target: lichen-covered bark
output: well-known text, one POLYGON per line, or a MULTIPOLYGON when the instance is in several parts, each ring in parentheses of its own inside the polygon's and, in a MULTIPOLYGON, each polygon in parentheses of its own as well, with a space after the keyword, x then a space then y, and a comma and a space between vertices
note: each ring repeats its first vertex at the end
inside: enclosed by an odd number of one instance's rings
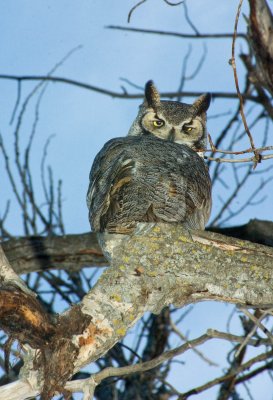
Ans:
MULTIPOLYGON (((101 356, 126 334, 127 330, 147 311, 158 313, 167 305, 174 304, 178 307, 202 300, 216 300, 262 307, 273 304, 273 248, 259 245, 209 232, 188 232, 179 226, 160 224, 141 232, 137 236, 126 237, 120 246, 115 249, 113 263, 103 274, 95 286, 84 298, 75 311, 75 306, 59 318, 57 326, 58 332, 45 347, 45 351, 51 351, 52 362, 58 365, 59 354, 62 364, 68 347, 70 350, 69 361, 73 368, 63 376, 59 376, 59 381, 63 384, 72 373, 101 356)), ((25 367, 21 376, 22 380, 31 381, 31 360, 25 360, 25 367)), ((41 381, 43 367, 41 362, 39 371, 41 381)), ((58 375, 58 371, 54 370, 54 383, 58 375)))
MULTIPOLYGON (((109 263, 104 257, 96 239, 96 233, 87 233, 59 236, 45 237, 37 236, 31 237, 13 238, 2 243, 2 247, 14 270, 18 274, 27 273, 52 269, 60 269, 72 271, 81 269, 84 266, 104 266, 109 263)), ((227 228, 219 228, 213 227, 208 229, 225 235, 252 241, 258 243, 273 246, 273 221, 255 220, 249 220, 249 223, 241 226, 235 226, 227 228)))

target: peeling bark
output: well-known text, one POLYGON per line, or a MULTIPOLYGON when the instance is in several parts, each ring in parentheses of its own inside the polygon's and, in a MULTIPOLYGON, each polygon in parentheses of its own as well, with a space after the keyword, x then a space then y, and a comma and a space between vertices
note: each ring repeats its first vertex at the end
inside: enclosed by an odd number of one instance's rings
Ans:
MULTIPOLYGON (((43 343, 33 366, 34 357, 25 357, 25 363, 21 376, 22 381, 32 382, 32 390, 41 392, 46 375, 46 395, 51 396, 55 390, 62 391, 66 381, 81 368, 104 354, 125 335, 128 329, 133 326, 146 311, 158 313, 167 305, 175 304, 178 308, 190 303, 205 300, 216 300, 260 307, 264 307, 273 304, 273 271, 272 267, 273 257, 273 248, 267 247, 209 232, 192 231, 190 234, 179 226, 160 224, 155 227, 134 237, 128 237, 115 249, 113 265, 105 271, 95 286, 84 298, 81 303, 60 316, 54 326, 55 330, 53 335, 43 343)), ((3 393, 5 386, 0 391, 0 399, 3 393)))

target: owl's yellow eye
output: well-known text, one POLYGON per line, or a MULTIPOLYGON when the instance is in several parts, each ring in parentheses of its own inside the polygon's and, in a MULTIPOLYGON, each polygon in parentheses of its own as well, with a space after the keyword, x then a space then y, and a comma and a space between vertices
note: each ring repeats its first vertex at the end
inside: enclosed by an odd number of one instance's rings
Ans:
POLYGON ((191 127, 185 126, 184 125, 183 130, 188 133, 189 132, 191 132, 193 128, 191 127))
POLYGON ((160 119, 155 120, 153 122, 153 126, 158 128, 163 126, 164 125, 164 121, 160 119))

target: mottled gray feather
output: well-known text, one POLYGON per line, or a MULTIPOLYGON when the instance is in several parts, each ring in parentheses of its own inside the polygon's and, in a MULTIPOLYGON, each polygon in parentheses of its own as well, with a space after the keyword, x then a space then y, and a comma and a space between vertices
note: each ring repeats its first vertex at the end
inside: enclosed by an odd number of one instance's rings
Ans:
POLYGON ((162 222, 181 223, 192 229, 203 229, 209 217, 211 205, 211 185, 208 172, 203 160, 191 149, 187 146, 171 142, 147 135, 111 139, 106 143, 95 159, 90 175, 90 183, 87 197, 87 201, 90 212, 89 216, 91 225, 94 231, 114 233, 130 233, 136 226, 137 222, 162 222))

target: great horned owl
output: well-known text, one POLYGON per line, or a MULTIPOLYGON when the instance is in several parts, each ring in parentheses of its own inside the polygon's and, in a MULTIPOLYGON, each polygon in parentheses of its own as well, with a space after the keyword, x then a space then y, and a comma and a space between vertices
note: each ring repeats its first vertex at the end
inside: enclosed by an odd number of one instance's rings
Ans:
POLYGON ((211 208, 211 182, 207 168, 202 158, 196 152, 205 148, 206 144, 206 113, 210 99, 209 95, 204 95, 197 99, 192 105, 171 101, 161 101, 159 94, 151 80, 146 84, 145 93, 145 99, 127 137, 117 138, 108 141, 97 155, 94 161, 90 174, 90 182, 87 195, 87 203, 89 210, 89 218, 92 229, 98 233, 99 240, 107 257, 111 259, 111 249, 116 242, 117 237, 121 237, 132 233, 139 223, 156 222, 178 223, 190 229, 203 229, 209 217, 211 208))

